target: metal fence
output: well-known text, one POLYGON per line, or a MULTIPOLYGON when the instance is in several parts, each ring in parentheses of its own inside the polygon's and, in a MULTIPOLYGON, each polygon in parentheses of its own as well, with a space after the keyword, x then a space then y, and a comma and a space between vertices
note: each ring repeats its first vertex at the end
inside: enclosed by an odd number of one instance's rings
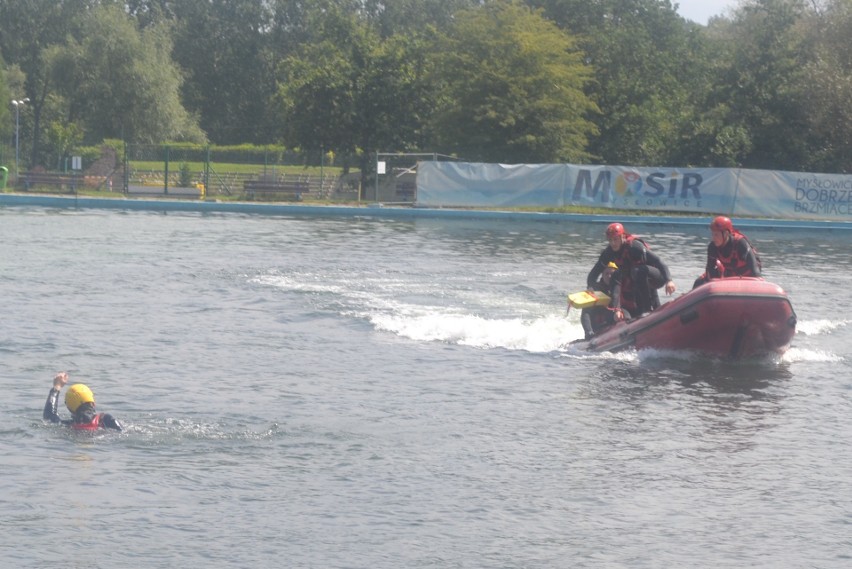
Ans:
POLYGON ((157 197, 191 199, 219 199, 281 201, 321 200, 326 201, 369 201, 406 204, 417 203, 416 169, 419 161, 454 160, 458 158, 435 153, 408 153, 376 152, 375 173, 369 177, 365 187, 361 186, 361 173, 357 171, 343 175, 343 169, 330 154, 317 153, 313 156, 273 147, 242 146, 226 147, 187 145, 148 145, 119 143, 83 150, 81 156, 63 160, 64 168, 61 172, 37 168, 21 172, 14 184, 17 190, 59 193, 102 192, 123 194, 129 197, 157 197))
POLYGON ((245 147, 226 147, 222 149, 206 146, 168 145, 105 145, 95 153, 72 161, 68 171, 50 171, 40 168, 21 172, 15 185, 16 189, 27 191, 49 191, 57 193, 78 193, 83 190, 122 193, 129 197, 150 196, 203 199, 210 198, 264 200, 270 201, 315 199, 330 200, 349 200, 359 198, 358 188, 353 188, 349 179, 341 178, 341 167, 325 163, 328 157, 316 156, 315 165, 304 165, 307 161, 304 155, 273 148, 245 147))
POLYGON ((376 156, 374 186, 363 193, 378 202, 406 204, 417 202, 417 168, 418 162, 427 161, 434 161, 457 160, 457 158, 437 153, 376 152, 376 156))
POLYGON ((209 147, 177 146, 127 145, 120 161, 123 186, 122 190, 128 194, 153 194, 206 197, 226 196, 253 199, 333 199, 338 191, 339 168, 324 166, 321 159, 319 167, 305 167, 303 155, 276 149, 268 149, 255 147, 216 149, 209 147))

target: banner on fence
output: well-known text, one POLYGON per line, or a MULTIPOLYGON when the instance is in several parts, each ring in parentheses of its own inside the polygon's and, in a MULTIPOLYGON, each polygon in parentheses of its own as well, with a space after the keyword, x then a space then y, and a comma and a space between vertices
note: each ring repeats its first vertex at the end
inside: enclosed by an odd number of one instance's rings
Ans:
POLYGON ((417 204, 435 207, 544 207, 585 206, 626 210, 696 213, 807 219, 852 220, 852 176, 718 168, 644 168, 558 164, 531 164, 517 165, 432 161, 423 161, 417 167, 417 204))
POLYGON ((737 214, 784 218, 841 221, 852 221, 852 175, 803 173, 774 171, 740 170, 740 190, 737 202, 737 214))

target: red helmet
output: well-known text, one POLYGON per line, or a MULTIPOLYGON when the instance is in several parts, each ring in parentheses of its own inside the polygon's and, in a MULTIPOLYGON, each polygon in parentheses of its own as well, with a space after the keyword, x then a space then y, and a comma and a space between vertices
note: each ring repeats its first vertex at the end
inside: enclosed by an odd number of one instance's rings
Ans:
POLYGON ((725 232, 734 233, 733 225, 731 221, 728 217, 722 216, 716 216, 710 224, 711 231, 725 232))
POLYGON ((624 235, 625 231, 623 225, 619 223, 611 223, 607 228, 605 234, 608 239, 614 236, 620 235, 624 235))

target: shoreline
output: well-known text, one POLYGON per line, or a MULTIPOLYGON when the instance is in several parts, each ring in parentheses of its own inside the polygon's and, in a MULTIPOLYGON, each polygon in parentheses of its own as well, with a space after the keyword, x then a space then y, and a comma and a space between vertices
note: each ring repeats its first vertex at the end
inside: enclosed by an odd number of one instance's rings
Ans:
MULTIPOLYGON (((501 219, 509 221, 604 223, 617 218, 629 218, 631 224, 656 224, 690 226, 704 226, 713 214, 688 216, 678 215, 651 215, 624 213, 569 213, 499 210, 485 210, 446 208, 433 208, 411 205, 372 203, 357 206, 351 205, 237 202, 166 199, 147 199, 101 198, 85 196, 64 196, 41 194, 0 193, 0 207, 38 207, 76 209, 105 209, 143 211, 217 213, 234 213, 277 216, 326 216, 359 217, 367 216, 397 219, 426 218, 501 219)), ((736 218, 736 227, 743 228, 798 230, 831 230, 852 231, 852 221, 835 221, 756 218, 736 218)))

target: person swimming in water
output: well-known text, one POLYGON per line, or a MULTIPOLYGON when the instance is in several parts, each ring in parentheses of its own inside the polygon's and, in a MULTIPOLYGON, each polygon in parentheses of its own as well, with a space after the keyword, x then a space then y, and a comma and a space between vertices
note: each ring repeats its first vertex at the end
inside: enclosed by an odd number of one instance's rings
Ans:
POLYGON ((65 402, 67 407, 72 414, 72 420, 62 420, 57 411, 59 395, 62 389, 67 383, 69 378, 67 372, 58 372, 53 380, 53 386, 49 393, 43 412, 43 419, 52 423, 66 425, 76 430, 96 430, 100 428, 113 429, 121 432, 123 428, 120 422, 108 413, 97 413, 95 406, 94 396, 90 388, 83 384, 79 383, 71 385, 65 395, 65 402))

